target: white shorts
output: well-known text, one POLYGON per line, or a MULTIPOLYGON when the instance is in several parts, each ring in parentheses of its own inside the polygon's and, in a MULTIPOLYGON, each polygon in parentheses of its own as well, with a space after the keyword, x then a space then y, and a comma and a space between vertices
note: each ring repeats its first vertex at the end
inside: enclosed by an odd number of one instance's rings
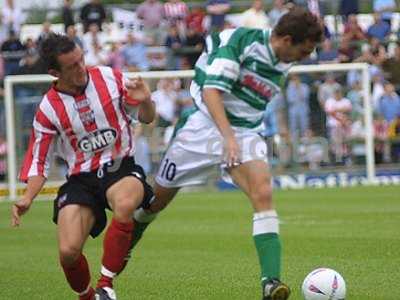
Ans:
MULTIPOLYGON (((210 118, 200 111, 195 111, 186 118, 181 118, 176 127, 174 136, 160 165, 155 181, 163 187, 182 187, 190 185, 197 185, 205 183, 216 166, 220 166, 222 173, 222 178, 228 182, 232 181, 227 171, 223 153, 223 139, 218 130, 215 124, 210 118)), ((265 141, 258 133, 243 129, 237 129, 235 132, 236 138, 241 149, 241 155, 240 160, 242 163, 254 160, 262 160, 267 162, 267 147, 265 141)))

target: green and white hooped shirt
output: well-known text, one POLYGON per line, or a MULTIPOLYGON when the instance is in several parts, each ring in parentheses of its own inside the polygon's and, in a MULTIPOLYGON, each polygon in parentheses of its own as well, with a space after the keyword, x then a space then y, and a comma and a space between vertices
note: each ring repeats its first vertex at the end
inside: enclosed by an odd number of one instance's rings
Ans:
POLYGON ((203 88, 215 88, 224 92, 223 97, 224 105, 227 116, 232 126, 236 128, 260 132, 263 128, 263 115, 267 104, 275 94, 279 92, 284 85, 290 65, 278 61, 270 44, 271 30, 264 30, 243 28, 225 30, 208 36, 206 40, 206 48, 197 61, 195 67, 195 76, 190 89, 193 98, 198 109, 209 115, 207 108, 202 98, 201 92, 203 88))

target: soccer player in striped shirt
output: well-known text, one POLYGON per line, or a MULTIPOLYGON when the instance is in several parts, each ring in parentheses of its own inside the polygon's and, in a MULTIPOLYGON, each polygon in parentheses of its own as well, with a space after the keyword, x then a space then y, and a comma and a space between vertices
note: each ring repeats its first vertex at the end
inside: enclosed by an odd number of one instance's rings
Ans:
POLYGON ((151 199, 153 190, 145 182, 145 175, 141 167, 135 163, 133 155, 134 149, 131 126, 131 120, 126 107, 136 107, 138 121, 149 123, 153 121, 155 113, 149 88, 141 78, 129 80, 118 71, 107 67, 86 68, 82 49, 64 35, 52 35, 42 43, 40 52, 42 60, 47 64, 48 72, 57 78, 40 103, 34 118, 31 139, 19 177, 27 183, 26 191, 20 200, 12 205, 12 224, 18 227, 22 215, 28 211, 34 199, 43 186, 48 175, 50 161, 57 145, 58 152, 67 163, 69 169, 66 183, 60 187, 54 206, 54 221, 57 225, 60 262, 71 289, 76 292, 81 300, 112 300, 116 298, 113 288, 113 279, 122 269, 129 251, 133 227, 132 215, 134 210, 151 199), (87 260, 81 251, 89 235, 96 238, 106 226, 105 208, 113 210, 113 217, 104 237, 101 276, 98 281, 96 291, 90 286, 90 274, 87 260))
POLYGON ((291 11, 282 17, 273 30, 263 30, 242 28, 225 30, 207 37, 207 48, 197 61, 195 68, 195 76, 191 86, 191 93, 196 107, 177 123, 174 136, 162 161, 156 178, 155 193, 155 200, 148 209, 138 209, 135 213, 136 227, 132 247, 136 244, 148 224, 155 218, 156 214, 172 200, 181 187, 204 183, 214 166, 220 166, 224 179, 231 180, 246 193, 254 209, 253 226, 253 235, 261 268, 262 300, 283 300, 289 298, 290 290, 280 279, 281 247, 279 237, 279 221, 272 200, 271 176, 266 159, 266 144, 258 134, 263 128, 263 115, 267 104, 273 95, 280 92, 288 73, 291 63, 307 57, 322 38, 322 31, 318 19, 309 12, 299 8, 291 11))

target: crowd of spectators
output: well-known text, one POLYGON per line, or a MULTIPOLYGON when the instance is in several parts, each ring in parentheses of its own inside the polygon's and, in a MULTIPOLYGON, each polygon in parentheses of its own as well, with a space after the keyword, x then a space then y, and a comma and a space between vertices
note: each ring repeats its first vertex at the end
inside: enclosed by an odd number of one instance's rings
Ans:
MULTIPOLYGON (((65 0, 60 12, 65 33, 84 49, 87 66, 108 65, 126 71, 177 70, 192 69, 205 44, 205 38, 208 33, 237 25, 230 22, 228 16, 233 8, 230 0, 207 0, 203 7, 189 7, 184 1, 176 0, 145 0, 134 10, 143 27, 139 30, 127 32, 121 40, 110 39, 107 29, 111 16, 100 0, 91 0, 78 9, 71 0, 65 0), (162 55, 151 50, 163 48, 162 55)), ((392 30, 392 14, 398 10, 394 0, 373 0, 373 22, 367 29, 359 24, 359 0, 340 0, 339 11, 344 26, 339 34, 330 32, 324 21, 323 8, 319 0, 300 0, 296 1, 274 0, 272 8, 266 10, 262 0, 249 1, 249 6, 241 13, 239 26, 267 29, 272 28, 284 14, 297 4, 307 7, 318 16, 325 28, 325 39, 314 54, 302 64, 353 62, 366 62, 370 64, 373 96, 372 101, 375 118, 376 156, 378 162, 399 161, 400 75, 400 44, 397 33, 392 30)), ((266 112, 265 121, 267 125, 265 136, 287 136, 292 148, 292 160, 296 155, 296 149, 314 149, 317 153, 321 149, 312 145, 314 136, 326 136, 330 142, 330 155, 335 163, 351 163, 354 156, 365 156, 362 150, 358 150, 354 141, 362 140, 364 135, 361 75, 354 70, 347 73, 319 75, 315 77, 307 74, 294 75, 289 78, 285 91, 277 100, 273 99, 266 112), (287 134, 276 113, 283 110, 287 113, 288 129, 287 134)), ((38 49, 42 40, 52 33, 54 25, 47 21, 43 22, 40 35, 19 39, 24 18, 16 0, 7 0, 0 12, 0 43, 1 47, 0 70, 0 80, 10 74, 39 74, 46 73, 39 59, 38 49)), ((158 104, 158 126, 167 128, 174 125, 180 113, 190 108, 191 104, 187 81, 162 79, 154 85, 155 91, 153 95, 158 104)), ((317 159, 307 159, 315 167, 321 163, 317 159)), ((35 92, 20 91, 15 95, 30 95, 35 92)), ((0 142, 5 132, 3 123, 0 127, 0 142)), ((4 116, 0 108, 0 122, 4 122, 4 116)), ((0 99, 3 92, 0 87, 0 99)))

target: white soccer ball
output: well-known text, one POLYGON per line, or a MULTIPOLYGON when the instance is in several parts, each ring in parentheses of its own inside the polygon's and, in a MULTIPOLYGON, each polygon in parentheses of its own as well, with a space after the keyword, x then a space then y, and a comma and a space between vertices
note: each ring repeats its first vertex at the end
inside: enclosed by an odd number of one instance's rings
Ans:
POLYGON ((313 271, 307 275, 303 283, 302 288, 303 295, 305 300, 344 300, 346 293, 346 287, 345 282, 343 278, 339 273, 334 270, 327 268, 320 268, 313 271))

